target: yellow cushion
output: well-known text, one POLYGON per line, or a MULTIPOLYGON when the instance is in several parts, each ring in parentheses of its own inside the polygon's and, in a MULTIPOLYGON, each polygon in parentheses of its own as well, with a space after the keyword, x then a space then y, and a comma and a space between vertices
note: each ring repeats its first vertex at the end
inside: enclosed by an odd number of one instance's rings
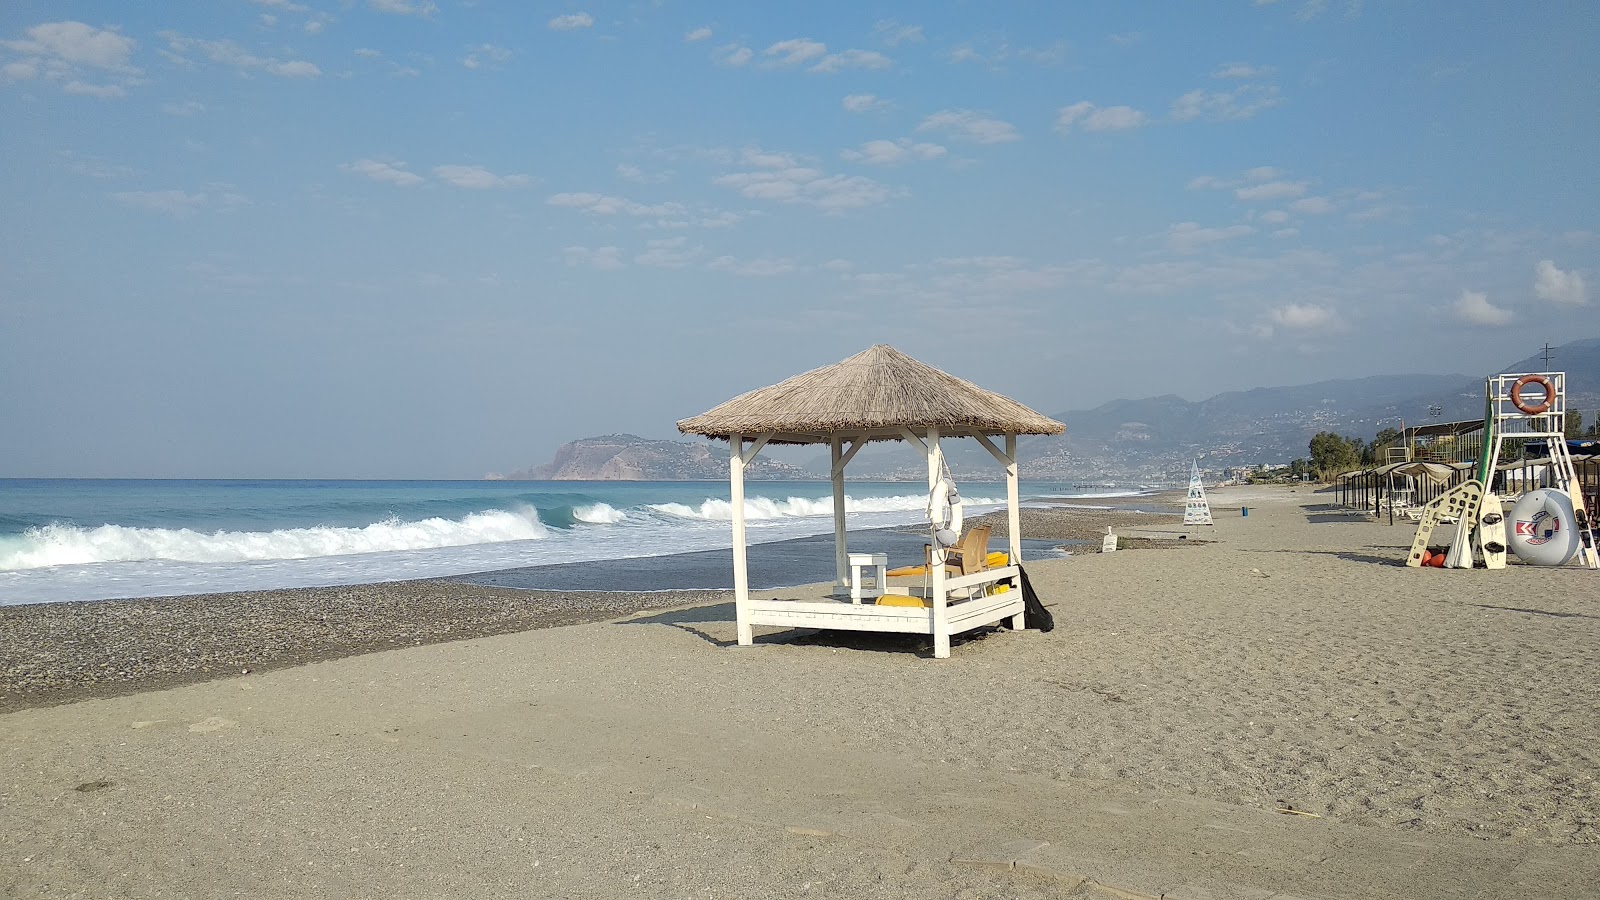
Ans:
POLYGON ((876 605, 900 607, 920 607, 927 608, 930 602, 922 598, 903 595, 887 594, 877 598, 876 605))

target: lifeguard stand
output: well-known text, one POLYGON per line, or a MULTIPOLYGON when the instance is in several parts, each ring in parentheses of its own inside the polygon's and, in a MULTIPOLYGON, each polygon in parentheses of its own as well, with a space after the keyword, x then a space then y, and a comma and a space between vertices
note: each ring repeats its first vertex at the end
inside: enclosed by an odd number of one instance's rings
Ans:
POLYGON ((1566 493, 1572 499, 1577 527, 1584 538, 1579 544, 1578 559, 1589 569, 1600 568, 1600 554, 1589 535, 1590 521, 1582 490, 1565 437, 1566 395, 1564 372, 1502 374, 1486 380, 1487 409, 1492 419, 1492 443, 1483 477, 1486 487, 1490 484, 1500 461, 1503 445, 1508 439, 1544 440, 1550 457, 1550 486, 1566 493))
MULTIPOLYGON (((1418 568, 1433 530, 1447 519, 1457 520, 1456 533, 1445 562, 1446 567, 1472 567, 1472 539, 1483 540, 1476 525, 1492 521, 1482 513, 1496 513, 1495 522, 1503 521, 1496 506, 1485 508, 1505 440, 1543 440, 1549 448, 1551 486, 1564 492, 1572 499, 1575 523, 1581 537, 1577 558, 1588 569, 1600 569, 1600 549, 1595 548, 1581 488, 1564 435, 1566 407, 1565 372, 1501 374, 1486 380, 1485 424, 1487 433, 1477 477, 1445 492, 1426 506, 1405 565, 1418 568)), ((1504 567, 1502 546, 1500 563, 1490 563, 1490 568, 1504 567)))
POLYGON ((1184 525, 1214 525, 1211 513, 1196 460, 1192 461, 1189 487, 1185 506, 1184 525))

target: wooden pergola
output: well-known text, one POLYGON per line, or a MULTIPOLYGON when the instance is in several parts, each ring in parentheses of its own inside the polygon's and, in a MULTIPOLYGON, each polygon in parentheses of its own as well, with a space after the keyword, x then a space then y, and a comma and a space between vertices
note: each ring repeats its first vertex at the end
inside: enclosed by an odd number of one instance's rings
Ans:
MULTIPOLYGON (((677 422, 680 432, 729 441, 734 573, 739 644, 753 644, 753 625, 930 634, 936 659, 950 656, 950 636, 1009 618, 1015 628, 1023 627, 1023 600, 1019 582, 1021 552, 1017 436, 1027 434, 1061 434, 1065 426, 1017 402, 922 363, 886 345, 877 345, 845 360, 736 397, 700 415, 677 422), (837 597, 848 585, 849 572, 845 522, 844 470, 863 446, 875 441, 906 441, 926 457, 930 494, 945 469, 941 441, 947 438, 975 438, 1006 470, 1009 548, 1008 565, 957 577, 946 577, 945 551, 935 540, 925 607, 852 603, 837 597), (744 471, 767 444, 830 445, 836 555, 834 594, 817 600, 751 600, 749 593, 744 507, 744 471), (986 588, 1007 581, 1015 589, 991 594, 986 588), (952 604, 952 593, 965 596, 952 604)), ((891 588, 895 593, 910 594, 908 589, 891 588)))

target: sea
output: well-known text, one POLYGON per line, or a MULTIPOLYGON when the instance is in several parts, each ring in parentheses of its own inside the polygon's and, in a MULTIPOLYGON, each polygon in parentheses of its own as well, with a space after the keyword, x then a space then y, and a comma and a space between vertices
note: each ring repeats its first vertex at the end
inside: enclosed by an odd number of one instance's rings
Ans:
MULTIPOLYGON (((727 483, 676 482, 0 479, 0 605, 172 596, 450 577, 515 587, 579 590, 718 589, 731 588, 731 502, 727 483)), ((745 516, 756 588, 830 580, 832 573, 832 496, 828 482, 748 482, 745 516), (753 560, 777 560, 763 569, 753 560)), ((872 548, 891 547, 891 566, 920 561, 927 498, 924 487, 909 482, 847 482, 847 528, 852 532, 879 529, 872 548)), ((1089 505, 1148 492, 1136 486, 1023 482, 1024 505, 1089 505)), ((1004 484, 962 485, 968 516, 1005 506, 1004 484)), ((1059 554, 1053 543, 1024 546, 1024 559, 1059 554)))

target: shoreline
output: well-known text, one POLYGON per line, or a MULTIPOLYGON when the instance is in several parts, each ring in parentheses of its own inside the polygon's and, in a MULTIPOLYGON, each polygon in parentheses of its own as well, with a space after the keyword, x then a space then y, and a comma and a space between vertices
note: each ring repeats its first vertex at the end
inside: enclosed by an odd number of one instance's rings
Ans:
MULTIPOLYGON (((533 630, 610 621, 631 615, 723 603, 732 599, 731 587, 648 590, 567 590, 500 585, 520 569, 441 578, 259 591, 0 606, 0 714, 177 687, 377 652, 533 630)), ((1022 509, 1021 514, 1028 541, 1087 540, 1095 543, 1079 552, 1096 552, 1104 525, 1156 524, 1174 517, 1114 509, 1022 509)), ((706 565, 702 553, 619 561, 649 572, 690 556, 706 565)), ((976 518, 994 525, 997 545, 1006 532, 1004 512, 976 518)), ((752 546, 752 560, 781 551, 788 541, 752 546)), ((831 576, 831 562, 817 569, 815 559, 804 583, 831 576)), ((583 563, 529 569, 560 573, 583 569, 583 563)), ((871 543, 870 532, 852 532, 852 537, 871 543)), ((827 558, 831 560, 831 536, 825 537, 827 558)), ((1158 546, 1161 542, 1140 542, 1131 546, 1158 546)))

